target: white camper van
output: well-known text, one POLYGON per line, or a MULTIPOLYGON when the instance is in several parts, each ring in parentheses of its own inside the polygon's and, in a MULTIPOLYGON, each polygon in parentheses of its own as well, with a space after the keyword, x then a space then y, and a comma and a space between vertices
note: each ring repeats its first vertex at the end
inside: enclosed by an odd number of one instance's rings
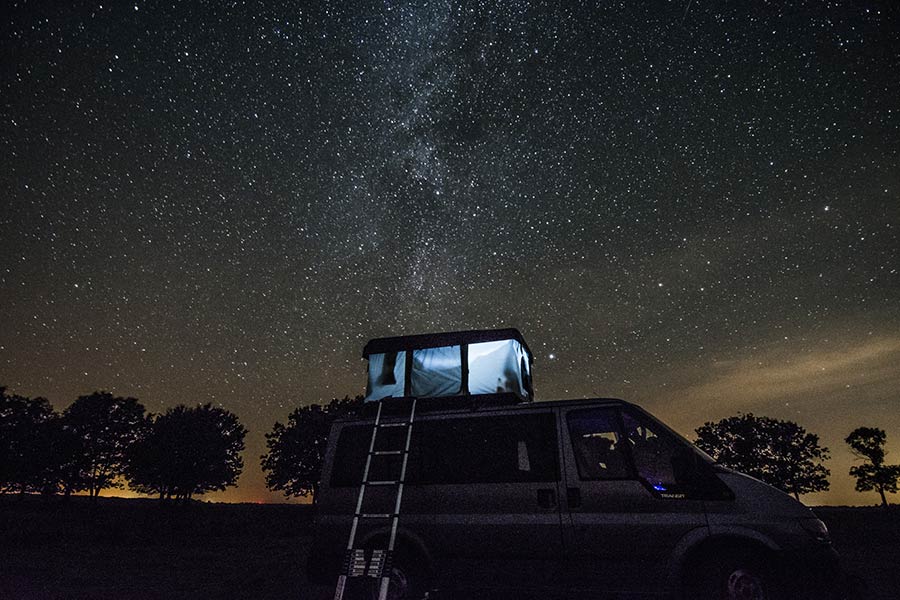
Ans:
POLYGON ((570 597, 659 597, 697 599, 751 599, 840 598, 838 561, 823 523, 805 506, 766 484, 721 466, 641 408, 616 398, 533 402, 531 387, 532 354, 515 329, 378 339, 369 343, 364 354, 369 360, 369 403, 361 415, 333 424, 316 500, 316 535, 308 567, 311 580, 337 584, 335 598, 421 598, 435 590, 476 589, 555 594, 570 597))

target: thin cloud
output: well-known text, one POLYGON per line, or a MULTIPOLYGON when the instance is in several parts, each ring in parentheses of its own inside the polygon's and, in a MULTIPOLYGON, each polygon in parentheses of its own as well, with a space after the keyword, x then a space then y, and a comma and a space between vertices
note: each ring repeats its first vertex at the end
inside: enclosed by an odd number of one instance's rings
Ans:
POLYGON ((867 340, 849 347, 816 349, 799 355, 791 355, 782 350, 740 360, 717 363, 714 368, 704 374, 700 380, 678 391, 679 396, 700 402, 723 400, 730 406, 767 404, 771 402, 790 399, 863 385, 895 384, 900 381, 900 373, 896 366, 900 361, 900 337, 867 340))

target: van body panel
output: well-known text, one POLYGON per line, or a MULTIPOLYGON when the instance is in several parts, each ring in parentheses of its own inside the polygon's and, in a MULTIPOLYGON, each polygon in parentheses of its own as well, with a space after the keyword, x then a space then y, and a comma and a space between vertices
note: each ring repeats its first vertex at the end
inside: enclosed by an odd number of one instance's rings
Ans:
MULTIPOLYGON (((507 588, 541 588, 559 584, 563 553, 559 482, 562 464, 557 441, 552 442, 553 465, 542 465, 544 470, 554 474, 539 481, 479 481, 439 483, 441 475, 435 472, 435 457, 424 450, 433 440, 434 427, 466 430, 466 423, 478 425, 497 418, 516 423, 531 416, 544 420, 553 439, 558 440, 555 412, 550 406, 533 406, 532 410, 495 409, 480 411, 462 410, 452 414, 422 414, 413 424, 408 479, 404 487, 397 539, 413 539, 428 551, 438 582, 507 588)), ((332 427, 320 488, 315 551, 333 555, 344 552, 359 491, 359 485, 335 485, 338 441, 346 427, 372 426, 374 419, 357 419, 338 422, 332 427)), ((392 512, 384 500, 395 498, 395 489, 387 485, 366 488, 362 512, 392 512)), ((523 441, 512 447, 512 461, 517 461, 525 476, 540 464, 527 434, 522 433, 523 441)), ((360 521, 357 531, 357 547, 389 533, 389 520, 364 520, 360 521)), ((489 463, 499 459, 486 455, 476 461, 489 463)), ((357 437, 364 441, 370 433, 357 437)), ((481 442, 491 446, 492 439, 481 442)), ((449 478, 460 473, 448 473, 449 478)))
POLYGON ((813 511, 782 491, 744 474, 732 471, 719 473, 719 478, 735 491, 735 499, 731 502, 706 502, 705 506, 710 526, 711 536, 715 539, 727 539, 736 544, 754 543, 767 548, 775 559, 775 565, 790 588, 787 592, 799 600, 807 600, 841 597, 843 587, 842 574, 837 554, 829 540, 818 538, 803 528, 803 521, 817 520, 813 511))
POLYGON ((755 517, 776 518, 788 518, 792 519, 814 517, 812 510, 796 500, 788 494, 745 474, 734 471, 728 470, 718 474, 719 479, 723 481, 735 494, 734 500, 729 502, 707 502, 706 508, 710 515, 747 515, 755 517))
POLYGON ((710 532, 708 527, 701 527, 692 530, 685 535, 681 539, 675 547, 667 563, 665 576, 666 580, 665 588, 669 594, 676 594, 680 590, 685 571, 686 562, 691 553, 698 549, 702 544, 710 539, 710 532))
POLYGON ((404 492, 401 523, 415 531, 439 562, 438 574, 442 580, 451 582, 472 581, 491 587, 506 587, 510 585, 545 586, 558 581, 562 554, 562 541, 558 500, 542 507, 537 500, 544 490, 549 490, 555 498, 559 498, 557 483, 530 482, 526 483, 478 483, 465 485, 410 485, 404 492))
POLYGON ((749 476, 735 472, 719 473, 719 478, 735 492, 735 499, 729 502, 707 501, 704 507, 709 522, 711 536, 733 536, 757 542, 775 551, 802 549, 814 541, 801 527, 801 519, 816 518, 812 511, 786 493, 749 476))
POLYGON ((703 537, 710 535, 703 514, 686 505, 696 501, 661 500, 651 497, 648 491, 638 482, 588 482, 582 484, 582 509, 568 512, 567 526, 572 529, 572 544, 567 550, 566 580, 588 585, 593 588, 612 591, 633 590, 656 593, 665 591, 669 583, 669 564, 676 548, 686 536, 703 537), (617 495, 622 500, 608 501, 617 495))
MULTIPOLYGON (((562 469, 557 440, 553 443, 551 476, 542 481, 472 481, 464 483, 420 483, 441 478, 434 473, 416 472, 427 465, 434 469, 433 461, 422 456, 423 448, 433 441, 426 436, 433 435, 436 427, 448 427, 455 431, 481 438, 495 432, 490 429, 480 433, 479 425, 498 420, 543 419, 549 434, 556 438, 555 411, 548 406, 531 409, 503 409, 474 413, 470 411, 446 416, 423 415, 413 427, 413 448, 410 455, 410 484, 405 486, 401 522, 409 516, 416 519, 416 531, 440 564, 436 574, 446 582, 466 581, 486 587, 543 587, 559 582, 563 550, 561 527, 559 475, 562 469), (467 428, 468 423, 476 428, 474 433, 467 428)), ((505 448, 516 455, 520 449, 527 455, 512 457, 525 463, 517 466, 532 468, 534 448, 530 460, 527 456, 528 447, 505 448)), ((504 437, 510 435, 528 438, 528 434, 512 431, 499 432, 504 439, 497 439, 498 452, 509 443, 504 437)), ((501 457, 487 455, 476 458, 480 462, 500 461, 501 457)), ((490 440, 483 440, 486 448, 492 445, 490 440)))
MULTIPOLYGON (((827 540, 816 539, 802 523, 815 517, 810 510, 786 494, 752 478, 712 465, 711 459, 646 412, 621 400, 595 399, 498 406, 473 403, 444 409, 432 404, 415 419, 398 531, 398 544, 411 546, 421 564, 428 564, 440 587, 500 588, 507 590, 577 590, 597 596, 668 595, 679 592, 687 559, 717 540, 766 548, 797 573, 808 573, 814 582, 830 581, 838 572, 836 555, 827 540)), ((365 454, 374 418, 371 414, 334 422, 329 438, 318 492, 314 545, 310 553, 310 579, 334 582, 347 543, 362 476, 359 456, 349 462, 338 455, 339 440, 348 427, 346 448, 365 454)), ((389 534, 389 520, 361 520, 356 543, 357 548, 389 534)), ((367 487, 364 505, 375 507, 393 497, 387 487, 367 487)))
MULTIPOLYGON (((559 410, 565 464, 566 508, 563 521, 567 532, 565 580, 576 586, 606 591, 628 591, 646 593, 663 593, 668 589, 670 564, 675 550, 686 536, 705 537, 708 531, 701 501, 681 498, 665 498, 653 493, 647 483, 640 480, 632 468, 628 468, 629 479, 597 480, 584 479, 578 469, 569 416, 585 413, 583 406, 559 410)), ((604 408, 615 424, 620 423, 618 408, 604 408)))

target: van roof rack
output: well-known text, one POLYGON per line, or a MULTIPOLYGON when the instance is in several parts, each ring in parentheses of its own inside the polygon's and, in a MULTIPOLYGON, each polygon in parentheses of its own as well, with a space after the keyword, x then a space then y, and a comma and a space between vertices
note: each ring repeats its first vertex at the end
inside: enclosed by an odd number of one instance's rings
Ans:
MULTIPOLYGON (((619 398, 601 397, 564 399, 540 402, 532 402, 524 401, 514 393, 500 393, 450 397, 416 398, 418 403, 416 412, 420 414, 455 413, 503 408, 552 407, 578 407, 586 405, 623 405, 634 406, 629 402, 619 398)), ((391 397, 375 402, 365 403, 351 414, 338 418, 337 422, 348 422, 372 419, 377 414, 379 402, 384 404, 382 419, 393 418, 408 410, 409 404, 414 397, 391 397)))
MULTIPOLYGON (((468 410, 474 411, 480 409, 507 406, 532 404, 513 393, 499 393, 495 394, 462 395, 445 397, 422 397, 417 399, 417 413, 423 414, 428 413, 468 410)), ((400 412, 411 401, 411 397, 382 398, 384 415, 393 414, 395 406, 400 412)), ((374 417, 378 409, 376 402, 364 403, 360 417, 374 417)))

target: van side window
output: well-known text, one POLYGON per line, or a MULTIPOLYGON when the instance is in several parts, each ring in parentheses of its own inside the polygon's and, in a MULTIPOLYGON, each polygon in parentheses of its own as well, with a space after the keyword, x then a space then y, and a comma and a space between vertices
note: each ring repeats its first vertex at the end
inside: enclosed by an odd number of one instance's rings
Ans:
POLYGON ((336 453, 333 462, 330 484, 332 487, 353 486, 359 486, 362 480, 367 455, 372 433, 372 425, 358 425, 354 426, 345 426, 341 430, 336 447, 336 453))
POLYGON ((554 481, 559 480, 559 464, 555 415, 549 412, 517 415, 424 420, 414 424, 411 454, 409 459, 408 482, 426 484, 488 483, 554 481))
POLYGON ((568 414, 567 419, 579 476, 583 480, 610 479, 624 479, 633 478, 627 455, 624 450, 618 419, 617 410, 613 408, 592 409, 573 411, 568 414))
POLYGON ((625 428, 625 433, 638 474, 659 492, 674 491, 680 482, 676 472, 676 468, 681 457, 685 455, 687 449, 669 432, 657 424, 652 422, 643 415, 624 410, 622 414, 625 428))

